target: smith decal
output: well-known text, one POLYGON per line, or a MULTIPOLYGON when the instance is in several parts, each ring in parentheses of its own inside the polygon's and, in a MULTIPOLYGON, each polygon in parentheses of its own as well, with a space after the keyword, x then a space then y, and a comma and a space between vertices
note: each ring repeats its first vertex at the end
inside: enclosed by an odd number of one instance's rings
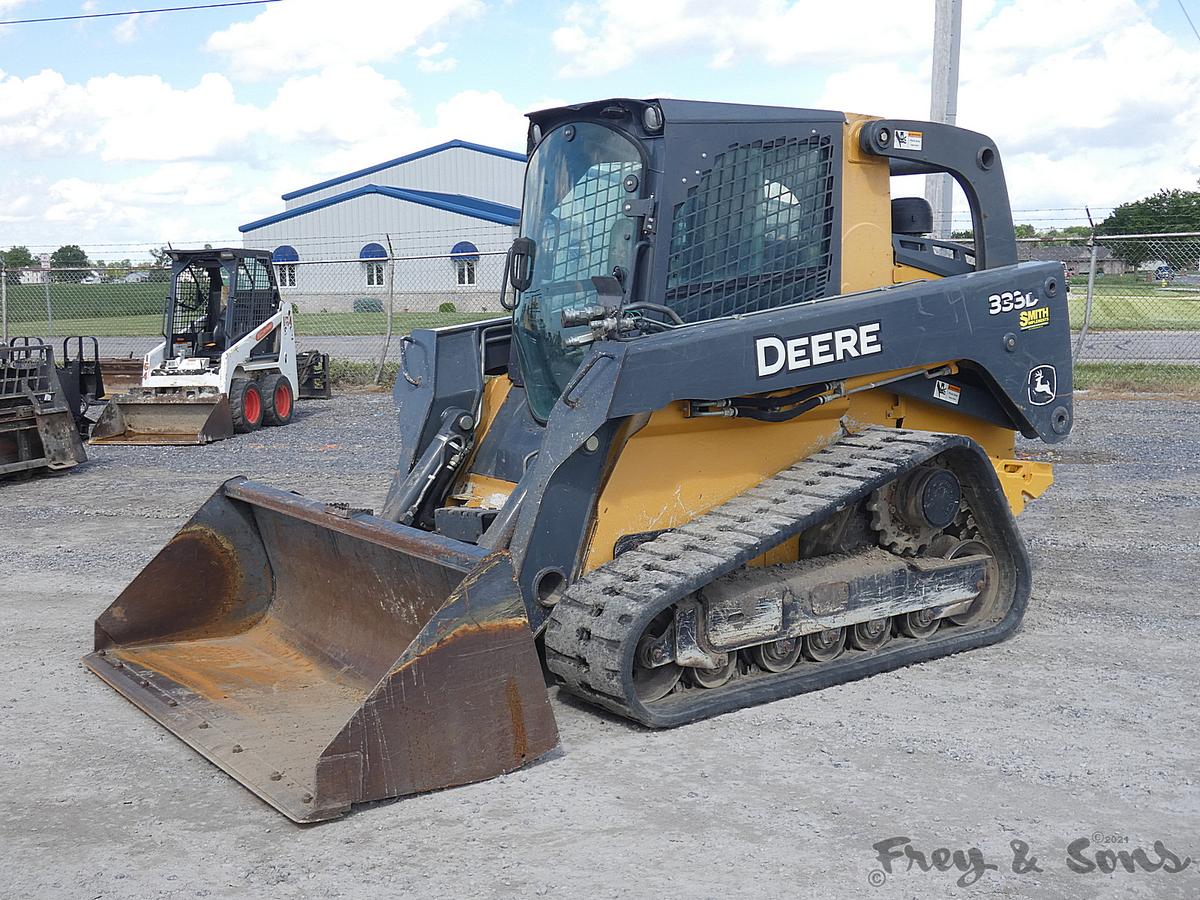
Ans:
POLYGON ((1034 309, 1028 309, 1022 310, 1019 314, 1019 325, 1021 330, 1029 330, 1045 326, 1050 324, 1050 307, 1041 307, 1034 309))
POLYGON ((755 338, 758 377, 765 377, 785 370, 792 371, 814 367, 883 352, 879 321, 785 339, 772 335, 755 338))

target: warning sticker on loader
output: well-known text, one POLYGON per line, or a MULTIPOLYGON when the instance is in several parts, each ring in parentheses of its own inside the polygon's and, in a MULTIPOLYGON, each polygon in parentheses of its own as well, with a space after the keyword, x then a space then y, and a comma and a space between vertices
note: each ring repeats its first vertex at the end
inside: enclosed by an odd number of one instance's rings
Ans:
POLYGON ((958 405, 960 400, 961 391, 960 387, 941 380, 936 380, 934 387, 934 398, 954 405, 958 405))
POLYGON ((905 130, 898 129, 894 131, 894 141, 893 145, 895 149, 919 151, 923 150, 923 132, 919 131, 905 130))

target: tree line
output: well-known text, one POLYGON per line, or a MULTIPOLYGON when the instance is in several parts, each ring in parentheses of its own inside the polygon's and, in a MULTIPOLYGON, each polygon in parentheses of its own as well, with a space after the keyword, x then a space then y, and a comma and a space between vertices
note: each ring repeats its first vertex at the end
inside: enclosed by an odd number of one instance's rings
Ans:
MULTIPOLYGON (((68 244, 60 247, 49 255, 50 277, 53 282, 66 283, 80 283, 91 278, 107 281, 117 280, 137 271, 145 271, 147 281, 166 281, 166 274, 162 269, 170 264, 169 253, 165 247, 148 249, 153 261, 133 263, 129 258, 107 261, 101 259, 91 260, 86 252, 77 244, 68 244)), ((33 255, 27 246, 15 245, 6 250, 0 250, 0 262, 6 271, 6 279, 10 285, 21 283, 21 270, 41 268, 41 260, 33 255)))
MULTIPOLYGON (((1200 191, 1163 189, 1140 200, 1124 203, 1117 207, 1095 227, 1095 234, 1107 236, 1157 234, 1161 235, 1200 232, 1200 191)), ((1193 240, 1138 240, 1105 242, 1104 246, 1116 257, 1135 267, 1149 260, 1161 260, 1176 269, 1196 270, 1200 264, 1200 237, 1193 240)), ((1052 241, 1056 239, 1076 240, 1092 235, 1092 227, 1079 225, 1062 228, 1039 229, 1031 224, 1017 224, 1014 228, 1016 238, 1036 238, 1052 241)), ((973 240, 973 231, 953 232, 952 238, 962 240, 973 240)))

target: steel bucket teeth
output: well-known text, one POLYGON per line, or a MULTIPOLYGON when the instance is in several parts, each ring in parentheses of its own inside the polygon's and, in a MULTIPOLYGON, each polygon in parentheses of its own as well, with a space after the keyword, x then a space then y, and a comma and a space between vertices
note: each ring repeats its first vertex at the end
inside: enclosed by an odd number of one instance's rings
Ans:
POLYGON ((334 818, 358 803, 483 780, 520 767, 557 746, 557 733, 534 644, 507 554, 495 553, 362 514, 344 517, 308 499, 236 478, 220 488, 96 621, 96 650, 84 663, 117 691, 273 806, 299 823, 334 818))

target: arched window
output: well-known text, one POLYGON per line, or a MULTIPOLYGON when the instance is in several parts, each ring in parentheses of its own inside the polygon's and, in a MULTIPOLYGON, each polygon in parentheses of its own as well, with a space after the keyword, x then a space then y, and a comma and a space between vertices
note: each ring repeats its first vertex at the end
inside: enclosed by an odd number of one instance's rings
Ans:
POLYGON ((296 283, 296 267, 295 263, 299 261, 299 255, 295 248, 289 245, 281 245, 272 252, 272 260, 276 273, 277 281, 280 287, 294 287, 296 283))
POLYGON ((384 286, 384 263, 377 260, 385 260, 388 255, 384 247, 380 243, 372 242, 363 246, 359 254, 359 258, 364 261, 366 272, 366 286, 384 286))
POLYGON ((477 284, 477 276, 476 267, 479 260, 479 252, 477 247, 469 241, 458 241, 451 250, 450 256, 455 268, 457 286, 473 286, 477 284))

